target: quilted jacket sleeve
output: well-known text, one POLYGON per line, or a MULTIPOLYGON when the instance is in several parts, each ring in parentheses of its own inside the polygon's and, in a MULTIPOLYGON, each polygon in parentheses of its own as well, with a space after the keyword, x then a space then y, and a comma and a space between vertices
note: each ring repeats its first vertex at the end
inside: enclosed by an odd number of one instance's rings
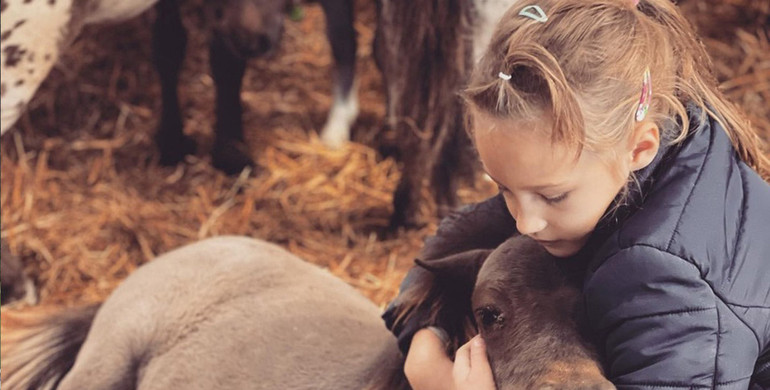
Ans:
POLYGON ((719 351, 718 339, 719 325, 717 297, 711 288, 701 277, 701 271, 691 262, 656 248, 638 245, 623 249, 608 259, 586 279, 584 290, 589 323, 605 339, 604 352, 607 362, 607 376, 620 389, 664 388, 669 389, 709 389, 719 387, 717 358, 719 351))

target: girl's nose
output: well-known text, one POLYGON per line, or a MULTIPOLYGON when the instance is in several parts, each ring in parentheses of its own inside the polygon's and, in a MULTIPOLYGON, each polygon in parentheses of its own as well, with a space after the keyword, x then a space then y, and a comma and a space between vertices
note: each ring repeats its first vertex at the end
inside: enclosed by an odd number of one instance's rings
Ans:
POLYGON ((532 235, 544 230, 547 224, 545 220, 536 216, 519 213, 519 216, 515 217, 517 229, 521 234, 526 235, 532 235))
POLYGON ((521 234, 528 235, 534 234, 544 230, 547 225, 546 221, 536 213, 534 209, 528 209, 525 213, 525 208, 520 206, 515 208, 511 203, 508 203, 508 208, 510 213, 516 221, 517 229, 521 234))
POLYGON ((521 203, 526 203, 512 196, 506 196, 505 199, 506 205, 511 215, 516 220, 517 229, 521 234, 530 235, 537 233, 545 229, 547 225, 546 220, 537 214, 537 205, 528 205, 531 207, 526 207, 521 203))

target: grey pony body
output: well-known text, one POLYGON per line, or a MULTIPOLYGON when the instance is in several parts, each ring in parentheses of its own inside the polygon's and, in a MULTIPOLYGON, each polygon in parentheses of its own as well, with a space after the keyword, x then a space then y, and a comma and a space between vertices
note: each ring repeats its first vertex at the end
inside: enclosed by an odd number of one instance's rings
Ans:
POLYGON ((206 389, 217 388, 240 389, 325 389, 366 388, 368 380, 383 372, 400 370, 402 362, 393 337, 382 324, 377 307, 351 287, 329 273, 303 261, 275 245, 243 237, 220 237, 199 242, 168 253, 135 271, 107 300, 97 314, 73 368, 61 382, 59 389, 206 389))

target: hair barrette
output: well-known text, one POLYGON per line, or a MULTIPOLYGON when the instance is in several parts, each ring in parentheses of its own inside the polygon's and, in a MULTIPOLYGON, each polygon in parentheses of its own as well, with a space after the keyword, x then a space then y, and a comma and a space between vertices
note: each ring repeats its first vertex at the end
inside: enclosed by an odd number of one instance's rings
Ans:
POLYGON ((505 72, 499 72, 498 75, 499 78, 506 81, 510 80, 512 77, 512 75, 504 73, 505 72))
POLYGON ((523 8, 519 13, 519 15, 529 18, 541 23, 544 23, 549 19, 545 13, 542 8, 537 5, 530 5, 523 8))
POLYGON ((638 107, 635 116, 637 122, 644 120, 649 110, 652 93, 651 77, 649 68, 648 66, 645 70, 643 78, 642 90, 638 107))

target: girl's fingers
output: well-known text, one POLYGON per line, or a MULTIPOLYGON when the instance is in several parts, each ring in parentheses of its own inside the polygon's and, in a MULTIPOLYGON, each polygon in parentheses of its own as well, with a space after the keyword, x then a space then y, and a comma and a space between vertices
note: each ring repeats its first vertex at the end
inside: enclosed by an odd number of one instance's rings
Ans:
POLYGON ((464 390, 468 389, 477 390, 495 390, 495 385, 493 375, 490 364, 487 357, 485 344, 482 338, 478 335, 457 350, 453 371, 453 376, 456 390, 464 390))
POLYGON ((456 351, 454 364, 453 367, 453 376, 455 380, 455 383, 461 382, 466 380, 470 374, 471 368, 470 341, 462 346, 456 351))
POLYGON ((471 346, 470 351, 470 365, 472 369, 474 378, 490 378, 493 376, 490 364, 488 360, 485 343, 481 336, 477 335, 470 342, 471 346))

